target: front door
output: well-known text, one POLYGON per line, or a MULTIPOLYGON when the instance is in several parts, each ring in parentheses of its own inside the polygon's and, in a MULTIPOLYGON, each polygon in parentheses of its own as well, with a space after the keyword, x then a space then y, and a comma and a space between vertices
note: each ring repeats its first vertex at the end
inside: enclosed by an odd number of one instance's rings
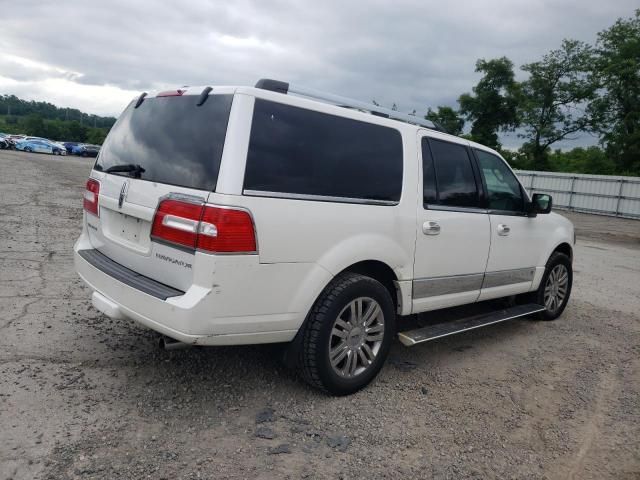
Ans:
POLYGON ((478 149, 474 149, 487 195, 487 204, 491 226, 491 247, 480 299, 484 300, 522 293, 529 291, 535 274, 540 247, 544 243, 543 230, 537 227, 538 219, 528 217, 525 211, 525 199, 524 190, 513 173, 504 160, 489 152, 478 149))
POLYGON ((416 252, 415 256, 413 290, 413 313, 475 302, 479 296, 489 252, 490 234, 490 222, 486 210, 480 208, 480 180, 477 170, 474 166, 467 142, 449 137, 439 138, 437 133, 430 132, 429 137, 421 135, 419 147, 422 156, 423 198, 418 204, 416 252))

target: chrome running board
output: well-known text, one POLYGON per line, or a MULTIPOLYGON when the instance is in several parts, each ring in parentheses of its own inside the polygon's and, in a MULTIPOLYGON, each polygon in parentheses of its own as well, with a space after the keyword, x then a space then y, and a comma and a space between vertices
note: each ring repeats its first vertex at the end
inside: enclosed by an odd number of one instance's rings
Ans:
POLYGON ((498 323, 539 312, 545 310, 545 307, 537 304, 527 304, 525 305, 519 305, 487 313, 436 324, 416 329, 398 333, 399 340, 406 346, 411 346, 455 334, 498 323))

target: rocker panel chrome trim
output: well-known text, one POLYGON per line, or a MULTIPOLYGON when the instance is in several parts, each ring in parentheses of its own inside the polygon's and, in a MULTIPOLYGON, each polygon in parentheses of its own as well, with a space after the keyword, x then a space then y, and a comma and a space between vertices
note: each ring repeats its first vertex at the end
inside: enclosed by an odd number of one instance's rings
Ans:
POLYGON ((417 279, 413 281, 413 298, 416 299, 477 290, 481 289, 484 274, 479 273, 477 274, 463 275, 417 279))
POLYGON ((487 272, 484 277, 482 288, 490 288, 514 284, 518 283, 531 282, 534 277, 536 269, 535 267, 529 267, 518 269, 508 270, 491 272, 487 272))
POLYGON ((412 299, 418 299, 465 292, 514 284, 527 282, 531 282, 535 275, 536 267, 528 267, 526 268, 515 269, 500 271, 463 275, 436 277, 417 279, 413 280, 413 286, 412 299))

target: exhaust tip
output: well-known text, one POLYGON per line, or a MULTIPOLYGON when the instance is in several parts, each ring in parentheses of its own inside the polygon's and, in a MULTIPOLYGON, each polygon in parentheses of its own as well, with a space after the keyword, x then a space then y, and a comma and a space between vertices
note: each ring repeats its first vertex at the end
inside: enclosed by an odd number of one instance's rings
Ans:
POLYGON ((161 336, 158 342, 159 348, 162 350, 170 350, 185 349, 191 347, 191 345, 176 340, 165 336, 161 336))

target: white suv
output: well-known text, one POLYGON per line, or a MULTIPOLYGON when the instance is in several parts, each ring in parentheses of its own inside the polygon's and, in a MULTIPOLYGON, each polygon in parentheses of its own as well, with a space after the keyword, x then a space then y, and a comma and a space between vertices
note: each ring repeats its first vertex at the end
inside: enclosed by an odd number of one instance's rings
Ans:
POLYGON ((395 335, 406 346, 532 313, 544 319, 556 319, 566 307, 572 284, 573 225, 564 217, 551 213, 551 197, 537 194, 531 199, 505 161, 492 149, 441 132, 431 122, 374 106, 298 88, 283 82, 262 79, 255 87, 186 88, 135 98, 112 127, 85 187, 83 231, 75 246, 75 269, 92 290, 93 306, 112 318, 128 318, 163 334, 165 345, 226 345, 289 342, 287 353, 311 384, 334 394, 349 394, 368 384, 380 370, 395 335), (491 312, 443 323, 416 326, 412 314, 504 297, 511 298, 491 312))

